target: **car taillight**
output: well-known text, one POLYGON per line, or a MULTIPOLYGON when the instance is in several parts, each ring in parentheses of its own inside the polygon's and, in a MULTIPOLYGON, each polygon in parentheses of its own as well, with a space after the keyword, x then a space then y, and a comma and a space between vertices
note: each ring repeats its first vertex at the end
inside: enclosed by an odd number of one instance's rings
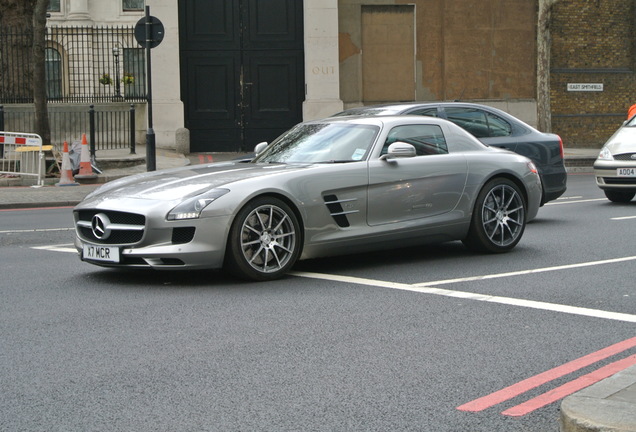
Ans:
POLYGON ((560 136, 557 135, 558 139, 559 139, 560 147, 560 153, 561 159, 564 159, 564 149, 563 142, 560 136))

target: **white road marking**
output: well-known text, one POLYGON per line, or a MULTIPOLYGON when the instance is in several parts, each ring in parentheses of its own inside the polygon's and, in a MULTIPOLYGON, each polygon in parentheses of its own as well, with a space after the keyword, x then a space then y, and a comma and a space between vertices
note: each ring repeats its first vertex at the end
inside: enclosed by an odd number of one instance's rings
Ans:
POLYGON ((609 220, 614 220, 618 221, 623 220, 636 219, 636 216, 627 216, 625 217, 620 217, 612 218, 609 220))
POLYGON ((72 243, 70 244, 52 245, 42 246, 32 247, 32 249, 41 250, 45 250, 57 252, 76 253, 77 253, 77 251, 74 247, 72 243))
POLYGON ((629 256, 631 257, 626 257, 611 259, 587 262, 565 265, 526 270, 512 272, 484 275, 453 279, 442 280, 426 282, 415 284, 415 286, 434 286, 453 283, 458 283, 507 277, 555 271, 567 270, 571 269, 601 265, 611 264, 636 260, 636 256, 629 256))
POLYGON ((450 297, 522 307, 597 318, 627 322, 636 323, 636 315, 594 309, 558 304, 522 299, 497 296, 438 288, 434 286, 451 283, 459 283, 480 280, 529 274, 607 264, 636 260, 636 256, 623 258, 568 265, 523 271, 463 278, 427 282, 416 284, 407 284, 348 276, 344 276, 306 272, 290 272, 294 276, 379 287, 450 297))
POLYGON ((608 200, 604 198, 601 198, 597 199, 576 200, 571 201, 571 200, 556 201, 552 201, 545 204, 545 206, 558 205, 567 204, 582 203, 589 202, 602 201, 606 201, 608 200))

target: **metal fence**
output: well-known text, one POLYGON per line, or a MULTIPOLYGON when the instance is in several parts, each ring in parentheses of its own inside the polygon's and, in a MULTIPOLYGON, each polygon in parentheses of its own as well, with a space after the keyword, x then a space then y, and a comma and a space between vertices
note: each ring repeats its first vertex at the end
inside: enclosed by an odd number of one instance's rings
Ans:
MULTIPOLYGON (((134 104, 110 104, 98 106, 77 105, 55 106, 49 107, 49 119, 51 127, 51 143, 60 149, 64 141, 71 143, 80 140, 83 134, 92 137, 96 150, 101 150, 121 148, 130 148, 132 153, 135 153, 136 111, 134 104)), ((26 105, 0 106, 0 131, 7 130, 18 132, 32 132, 35 128, 35 114, 33 105, 26 105)))
MULTIPOLYGON (((55 27, 47 28, 45 67, 47 97, 49 102, 78 103, 94 103, 116 101, 145 102, 147 98, 146 83, 146 71, 144 49, 139 46, 134 37, 134 27, 55 27)), ((33 103, 33 70, 31 51, 33 35, 21 29, 0 27, 0 103, 33 103)))

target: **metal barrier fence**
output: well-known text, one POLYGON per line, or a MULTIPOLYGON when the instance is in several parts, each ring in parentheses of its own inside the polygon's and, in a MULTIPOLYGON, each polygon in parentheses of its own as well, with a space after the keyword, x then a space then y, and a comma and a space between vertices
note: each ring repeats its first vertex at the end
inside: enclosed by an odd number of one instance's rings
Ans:
POLYGON ((44 150, 40 136, 35 134, 8 132, 0 131, 0 174, 5 174, 36 177, 38 186, 42 186, 45 175, 45 169, 44 150))

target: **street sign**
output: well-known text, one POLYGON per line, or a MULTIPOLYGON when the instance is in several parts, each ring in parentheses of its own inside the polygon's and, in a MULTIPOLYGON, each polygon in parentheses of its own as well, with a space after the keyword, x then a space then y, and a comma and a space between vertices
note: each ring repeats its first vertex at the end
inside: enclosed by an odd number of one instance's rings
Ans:
POLYGON ((149 46, 151 48, 158 46, 164 38, 165 31, 162 22, 157 18, 153 16, 149 16, 140 19, 135 26, 134 33, 136 41, 144 48, 146 48, 146 21, 149 20, 150 29, 149 46))

